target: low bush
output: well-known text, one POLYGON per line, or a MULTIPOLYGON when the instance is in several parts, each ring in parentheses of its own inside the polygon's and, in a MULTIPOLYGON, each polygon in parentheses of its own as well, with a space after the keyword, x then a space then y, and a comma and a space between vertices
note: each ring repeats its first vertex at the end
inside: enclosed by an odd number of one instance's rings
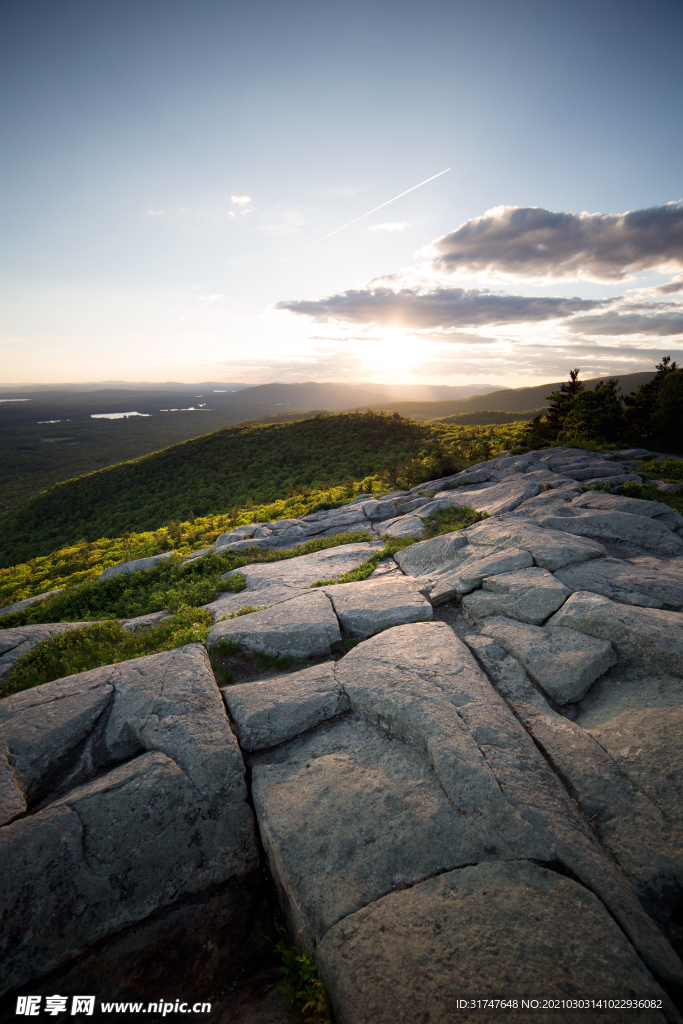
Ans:
POLYGON ((283 982, 280 990, 289 1013, 297 1015, 303 1024, 331 1024, 331 1018, 329 1004, 323 983, 318 977, 314 959, 291 944, 286 934, 275 946, 275 950, 281 957, 281 971, 283 982))
POLYGON ((436 511, 426 518, 425 523, 424 540, 466 528, 489 517, 488 513, 479 511, 466 505, 462 505, 458 508, 445 508, 436 511))
POLYGON ((203 642, 208 635, 212 622, 211 614, 206 609, 185 607, 178 608, 173 618, 147 629, 134 631, 126 630, 118 621, 103 621, 54 635, 17 660, 11 674, 0 690, 0 698, 70 675, 143 656, 173 649, 195 642, 203 642))
POLYGON ((1 617, 2 628, 37 623, 107 619, 124 619, 165 609, 173 612, 184 606, 198 607, 215 600, 219 593, 227 591, 240 592, 247 585, 244 575, 235 571, 225 580, 223 575, 246 565, 258 562, 272 562, 349 543, 356 543, 371 540, 370 535, 364 532, 349 532, 332 537, 313 539, 298 548, 267 550, 254 547, 238 553, 231 550, 224 553, 210 552, 193 562, 183 564, 178 554, 162 560, 151 570, 113 576, 100 582, 93 581, 67 588, 55 595, 19 611, 1 617))

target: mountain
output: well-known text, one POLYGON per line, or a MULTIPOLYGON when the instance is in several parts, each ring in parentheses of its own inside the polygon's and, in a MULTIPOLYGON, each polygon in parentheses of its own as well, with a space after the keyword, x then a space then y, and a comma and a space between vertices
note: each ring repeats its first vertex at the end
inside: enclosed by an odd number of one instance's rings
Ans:
MULTIPOLYGON (((460 413, 474 412, 487 410, 509 412, 537 411, 548 406, 546 398, 552 391, 557 390, 562 382, 558 381, 532 387, 512 389, 502 389, 459 400, 443 401, 407 401, 383 402, 367 407, 376 411, 397 412, 401 415, 422 420, 448 416, 460 413)), ((614 375, 588 379, 583 382, 586 387, 592 390, 601 382, 616 377, 622 389, 623 394, 628 395, 654 376, 653 370, 618 376, 614 375)))

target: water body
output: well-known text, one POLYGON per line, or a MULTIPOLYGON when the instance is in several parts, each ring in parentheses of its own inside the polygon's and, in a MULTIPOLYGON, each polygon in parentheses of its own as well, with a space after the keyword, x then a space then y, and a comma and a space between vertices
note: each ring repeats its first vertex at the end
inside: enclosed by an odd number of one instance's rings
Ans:
POLYGON ((134 411, 122 412, 99 414, 91 414, 91 418, 97 418, 116 419, 127 418, 133 416, 149 417, 152 414, 145 414, 134 411))

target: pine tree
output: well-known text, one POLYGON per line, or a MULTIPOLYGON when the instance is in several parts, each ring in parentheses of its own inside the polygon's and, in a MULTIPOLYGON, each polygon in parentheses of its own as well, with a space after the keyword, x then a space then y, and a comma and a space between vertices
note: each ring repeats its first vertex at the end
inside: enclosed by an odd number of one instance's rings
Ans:
POLYGON ((580 368, 574 368, 569 375, 569 381, 561 384, 559 390, 552 393, 545 398, 550 404, 547 419, 549 425, 555 432, 559 432, 563 427, 565 419, 571 410, 577 395, 584 391, 585 387, 578 379, 580 372, 580 368))
POLYGON ((678 369, 678 364, 667 355, 663 357, 661 362, 657 364, 655 376, 648 382, 640 386, 636 391, 625 397, 624 401, 626 406, 625 421, 627 435, 647 442, 652 437, 653 429, 652 417, 658 404, 661 390, 668 375, 678 369))

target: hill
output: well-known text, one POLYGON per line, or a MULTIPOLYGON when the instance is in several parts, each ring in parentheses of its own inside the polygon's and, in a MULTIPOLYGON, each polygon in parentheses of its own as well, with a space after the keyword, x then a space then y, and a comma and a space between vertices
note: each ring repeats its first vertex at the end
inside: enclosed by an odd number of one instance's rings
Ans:
MULTIPOLYGON (((268 503, 295 493, 374 476, 390 466, 423 460, 416 471, 428 475, 478 454, 479 430, 455 425, 418 423, 393 415, 368 412, 314 417, 284 424, 232 426, 170 447, 161 452, 91 473, 49 488, 0 518, 0 566, 16 564, 76 541, 121 536, 128 531, 153 531, 169 523, 244 506, 268 503), (468 443, 466 453, 459 446, 463 439, 468 443)), ((515 445, 517 424, 500 428, 494 447, 515 445)), ((480 453, 486 458, 492 447, 487 441, 480 453)))
POLYGON ((460 399, 495 390, 492 386, 391 385, 318 383, 290 384, 273 383, 256 387, 233 383, 205 382, 200 384, 103 382, 99 384, 0 386, 0 447, 3 453, 3 485, 0 495, 0 512, 8 511, 47 487, 102 468, 141 457, 227 426, 248 422, 285 422, 311 415, 316 411, 334 412, 375 402, 407 400, 460 399), (118 419, 124 411, 135 415, 118 419))
MULTIPOLYGON (((493 408, 495 411, 522 412, 547 408, 546 398, 549 393, 559 388, 561 381, 536 386, 516 389, 503 389, 495 391, 494 402, 490 393, 459 400, 383 402, 366 407, 376 411, 395 412, 413 419, 426 420, 451 416, 459 413, 489 411, 493 408)), ((618 376, 616 377, 624 394, 629 394, 654 377, 654 372, 648 371, 618 376)), ((584 380, 585 387, 592 390, 601 382, 611 378, 605 376, 584 380)))

